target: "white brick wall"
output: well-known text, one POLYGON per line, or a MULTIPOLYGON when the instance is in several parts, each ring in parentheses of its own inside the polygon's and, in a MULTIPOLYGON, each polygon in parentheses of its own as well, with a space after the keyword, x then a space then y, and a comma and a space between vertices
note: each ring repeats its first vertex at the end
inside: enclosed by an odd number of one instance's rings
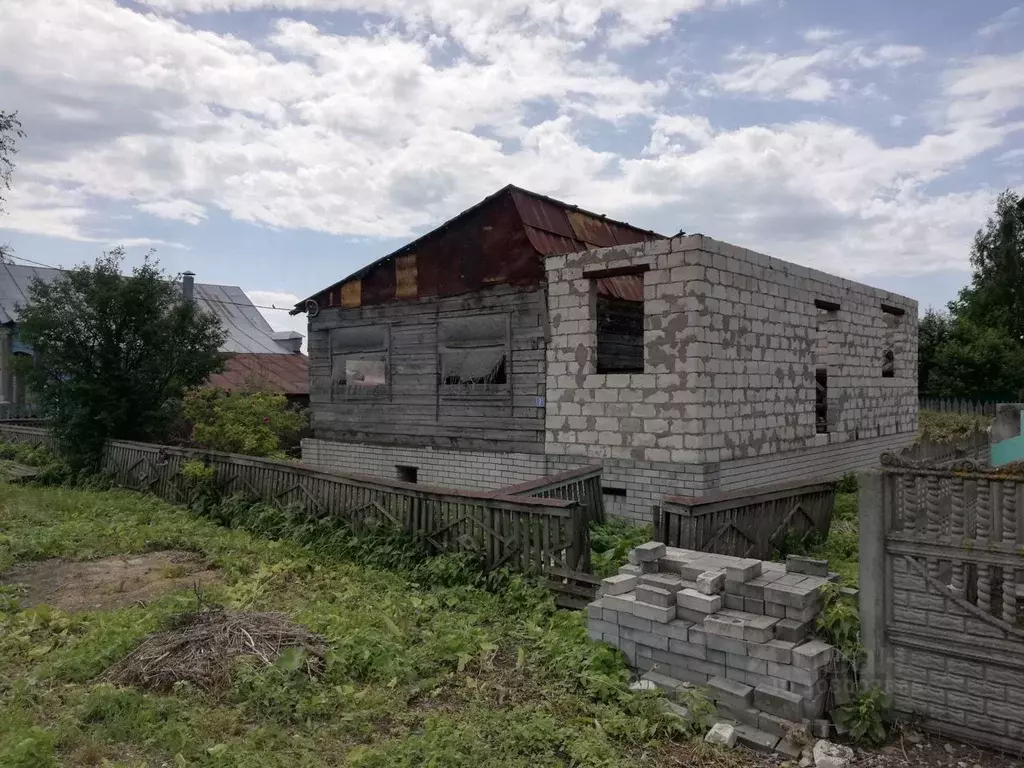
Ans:
POLYGON ((328 470, 366 474, 388 479, 399 479, 397 465, 417 467, 418 483, 458 489, 490 490, 542 477, 546 474, 545 456, 535 454, 499 453, 436 450, 428 448, 404 448, 340 442, 317 439, 304 439, 302 443, 302 458, 304 463, 328 470))

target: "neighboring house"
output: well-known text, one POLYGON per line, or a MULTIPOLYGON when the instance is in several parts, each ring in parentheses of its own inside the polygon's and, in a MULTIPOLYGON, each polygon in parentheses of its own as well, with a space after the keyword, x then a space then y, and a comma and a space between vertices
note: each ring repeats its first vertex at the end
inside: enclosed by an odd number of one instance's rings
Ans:
POLYGON ((510 185, 439 228, 298 304, 294 311, 308 313, 313 438, 303 442, 303 460, 322 466, 457 487, 494 488, 589 464, 603 464, 606 503, 613 512, 648 521, 651 507, 667 494, 694 495, 802 478, 819 478, 874 464, 882 451, 911 442, 916 431, 917 303, 906 298, 697 235, 669 239, 510 185))
MULTIPOLYGON (((288 395, 290 399, 301 401, 308 397, 307 358, 301 353, 302 335, 295 332, 275 332, 240 287, 194 283, 194 276, 187 272, 183 277, 182 290, 185 295, 192 295, 199 305, 219 318, 227 336, 221 350, 229 355, 224 373, 215 375, 209 382, 230 391, 241 388, 261 379, 270 389, 288 395)), ((31 349, 19 339, 17 306, 27 303, 30 283, 37 277, 45 281, 52 281, 62 274, 61 270, 3 263, 0 267, 0 403, 21 405, 25 402, 26 394, 24 386, 12 369, 11 360, 15 355, 31 355, 31 349)))

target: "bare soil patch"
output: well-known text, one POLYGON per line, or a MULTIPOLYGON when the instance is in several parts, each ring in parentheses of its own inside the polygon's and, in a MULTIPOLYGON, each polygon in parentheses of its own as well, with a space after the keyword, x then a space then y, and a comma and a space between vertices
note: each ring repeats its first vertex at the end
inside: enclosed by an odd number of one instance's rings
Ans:
POLYGON ((134 555, 121 555, 83 562, 71 562, 55 559, 16 565, 0 575, 0 585, 16 585, 19 589, 19 602, 24 607, 47 604, 68 612, 112 610, 148 601, 172 591, 217 583, 222 580, 219 572, 201 556, 193 552, 167 550, 134 555))

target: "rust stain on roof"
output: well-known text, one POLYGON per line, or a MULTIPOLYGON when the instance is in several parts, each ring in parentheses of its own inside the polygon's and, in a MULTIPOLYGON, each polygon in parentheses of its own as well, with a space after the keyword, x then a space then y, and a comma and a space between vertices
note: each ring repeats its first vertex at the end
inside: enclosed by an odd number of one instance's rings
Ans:
POLYGON ((304 354, 292 354, 234 354, 227 358, 224 371, 212 375, 208 382, 209 386, 220 388, 230 392, 235 392, 262 386, 274 392, 291 396, 309 395, 308 359, 304 354))
MULTIPOLYGON (((524 189, 509 185, 419 238, 310 297, 322 307, 374 305, 397 299, 456 295, 499 283, 534 286, 543 284, 544 272, 541 257, 661 239, 665 236, 633 226, 524 189)), ((618 285, 619 278, 607 278, 598 289, 620 297, 642 295, 642 285, 631 278, 618 285)), ((305 311, 305 300, 297 304, 292 314, 305 311)))

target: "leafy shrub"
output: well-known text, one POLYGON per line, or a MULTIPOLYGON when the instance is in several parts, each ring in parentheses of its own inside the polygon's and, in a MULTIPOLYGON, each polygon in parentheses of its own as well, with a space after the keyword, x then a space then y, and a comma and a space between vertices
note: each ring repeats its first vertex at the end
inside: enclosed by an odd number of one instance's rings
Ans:
POLYGON ((261 391, 228 393, 216 388, 206 387, 188 392, 185 397, 183 409, 185 417, 193 423, 192 440, 201 446, 215 450, 261 457, 284 457, 281 446, 283 440, 294 439, 307 423, 306 413, 290 407, 284 395, 261 391))
POLYGON ((836 721, 848 730, 853 741, 880 744, 885 741, 887 733, 886 725, 891 715, 891 702, 883 690, 876 686, 862 691, 849 703, 839 708, 835 714, 836 721))
POLYGON ((862 660, 865 652, 860 639, 860 614, 855 600, 844 597, 835 583, 828 583, 822 588, 823 606, 818 618, 816 632, 821 639, 837 648, 840 653, 850 664, 853 668, 857 668, 862 660))
POLYGON ((859 488, 858 477, 855 473, 847 473, 838 481, 836 489, 837 493, 842 494, 857 493, 859 488))
POLYGON ((949 444, 957 442, 969 436, 977 431, 986 429, 991 423, 991 419, 985 416, 926 410, 920 410, 919 417, 918 440, 949 444))
POLYGON ((606 522, 592 525, 590 529, 591 553, 592 568, 596 574, 602 577, 613 575, 627 560, 628 552, 635 547, 652 539, 654 530, 649 526, 638 526, 620 518, 610 518, 606 522))

